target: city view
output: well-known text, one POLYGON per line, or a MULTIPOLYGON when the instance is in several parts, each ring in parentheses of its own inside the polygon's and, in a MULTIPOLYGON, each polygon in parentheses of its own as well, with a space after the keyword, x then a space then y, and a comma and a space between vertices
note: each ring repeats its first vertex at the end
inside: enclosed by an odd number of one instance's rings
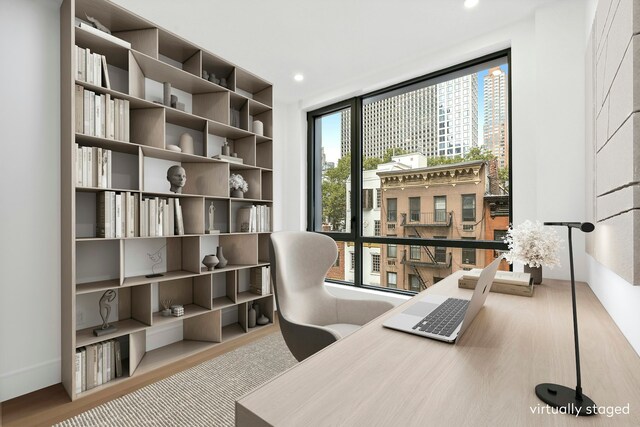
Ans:
MULTIPOLYGON (((509 190, 508 67, 505 59, 500 64, 491 63, 480 69, 425 84, 363 99, 362 116, 362 237, 471 240, 503 240, 509 224, 509 190)), ((496 251, 471 248, 369 243, 364 243, 362 251, 362 284, 413 291, 421 291, 459 269, 483 268, 498 255, 496 251)), ((322 231, 350 232, 354 208, 351 204, 351 109, 346 109, 316 118, 316 142, 321 144, 322 231)), ((338 241, 339 256, 326 277, 353 283, 355 272, 355 247, 353 242, 338 241)), ((505 261, 500 269, 509 269, 505 261)))

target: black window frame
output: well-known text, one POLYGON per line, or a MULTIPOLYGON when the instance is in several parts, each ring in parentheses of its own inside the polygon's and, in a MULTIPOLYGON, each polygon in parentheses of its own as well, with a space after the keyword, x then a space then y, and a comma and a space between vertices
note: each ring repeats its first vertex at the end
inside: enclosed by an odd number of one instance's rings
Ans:
POLYGON ((387 213, 386 211, 387 219, 387 223, 397 223, 398 219, 397 210, 397 198, 387 198, 387 213), (389 205, 392 200, 394 201, 395 206, 393 210, 390 209, 389 205), (391 215, 393 212, 393 216, 391 215))
POLYGON ((462 218, 461 218, 463 222, 475 222, 477 217, 477 205, 476 200, 477 194, 462 194, 461 197, 461 212, 462 218), (472 214, 470 218, 465 215, 465 210, 469 210, 469 208, 465 208, 464 205, 465 199, 472 200, 473 202, 472 214))
POLYGON ((434 201, 434 221, 437 222, 446 222, 447 204, 447 196, 445 195, 441 195, 439 196, 435 196, 433 197, 434 201), (438 209, 437 207, 437 203, 438 199, 443 199, 444 201, 444 208, 442 209, 438 209), (439 215, 439 213, 442 213, 442 215, 439 215), (442 219, 439 218, 442 216, 442 219))
POLYGON ((371 92, 351 98, 311 111, 307 111, 307 231, 316 232, 326 235, 337 241, 345 241, 353 243, 355 258, 355 264, 353 282, 326 278, 325 281, 363 288, 409 295, 416 293, 400 289, 377 286, 363 283, 363 245, 368 244, 384 245, 391 244, 408 246, 418 244, 422 246, 436 246, 448 248, 491 249, 499 251, 509 250, 506 243, 490 240, 476 240, 472 242, 462 239, 407 238, 391 234, 386 230, 387 236, 363 236, 362 216, 363 216, 361 195, 362 183, 362 111, 363 99, 401 89, 418 83, 443 77, 491 61, 505 59, 509 71, 507 81, 507 90, 509 94, 507 114, 509 152, 508 157, 510 166, 508 183, 509 193, 509 223, 513 223, 513 198, 514 192, 512 162, 514 149, 512 136, 513 132, 512 109, 513 103, 511 49, 508 48, 418 77, 371 92), (314 142, 315 119, 333 112, 337 112, 347 108, 351 110, 350 144, 351 148, 351 186, 348 204, 351 208, 351 218, 345 218, 345 222, 350 222, 351 226, 348 232, 325 232, 316 226, 316 221, 321 220, 322 203, 317 203, 317 199, 322 197, 320 192, 321 176, 320 153, 321 147, 314 142))
POLYGON ((412 222, 419 222, 420 220, 421 206, 421 198, 422 197, 419 196, 415 197, 410 197, 408 198, 409 206, 409 221, 412 222), (417 212, 414 208, 413 204, 417 199, 417 212))

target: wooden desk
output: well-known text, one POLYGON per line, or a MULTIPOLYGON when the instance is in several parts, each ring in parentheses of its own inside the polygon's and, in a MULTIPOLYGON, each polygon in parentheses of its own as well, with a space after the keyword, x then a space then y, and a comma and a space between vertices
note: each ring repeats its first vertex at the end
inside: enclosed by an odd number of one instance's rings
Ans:
MULTIPOLYGON (((565 281, 546 280, 538 285, 532 298, 491 293, 476 319, 457 344, 453 345, 383 328, 381 323, 389 316, 415 302, 416 297, 371 322, 353 334, 328 347, 238 400, 236 404, 236 426, 244 426, 451 426, 594 425, 640 426, 640 359, 587 285, 581 282, 577 286, 577 296, 583 391, 600 406, 630 406, 630 415, 583 417, 555 414, 533 414, 531 409, 544 408, 545 404, 535 396, 534 388, 538 383, 549 382, 576 387, 570 285, 565 281)), ((461 271, 423 292, 471 298, 471 291, 456 288, 461 271)))

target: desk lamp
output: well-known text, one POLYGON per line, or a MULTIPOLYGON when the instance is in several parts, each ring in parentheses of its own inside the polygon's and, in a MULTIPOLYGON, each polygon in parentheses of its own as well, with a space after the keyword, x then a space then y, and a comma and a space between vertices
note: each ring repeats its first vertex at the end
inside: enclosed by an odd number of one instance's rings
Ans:
POLYGON ((576 365, 577 383, 575 390, 571 388, 557 384, 547 383, 538 384, 535 388, 536 395, 544 402, 553 407, 561 408, 562 407, 567 408, 567 413, 576 414, 581 416, 594 415, 595 411, 586 409, 595 407, 595 404, 590 398, 582 393, 579 352, 578 329, 577 323, 576 302, 575 283, 572 244, 572 228, 577 228, 586 233, 592 232, 595 228, 594 224, 587 222, 582 223, 578 222, 544 222, 544 225, 551 226, 567 226, 568 232, 572 297, 574 337, 576 365))

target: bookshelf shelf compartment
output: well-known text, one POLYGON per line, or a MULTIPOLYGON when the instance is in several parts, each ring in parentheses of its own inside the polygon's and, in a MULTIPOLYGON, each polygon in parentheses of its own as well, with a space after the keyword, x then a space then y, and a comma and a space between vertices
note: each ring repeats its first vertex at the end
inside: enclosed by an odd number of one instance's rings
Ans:
MULTIPOLYGON (((247 329, 248 305, 257 301, 273 322, 271 296, 249 295, 248 278, 252 268, 265 266, 265 246, 269 233, 235 233, 236 212, 240 206, 261 204, 273 207, 273 132, 273 88, 269 82, 132 13, 109 0, 73 0, 60 3, 61 80, 61 195, 62 277, 61 380, 71 399, 83 398, 109 387, 125 388, 128 380, 258 329, 247 329), (185 235, 170 234, 172 216, 165 213, 164 236, 148 236, 98 238, 98 202, 106 191, 131 194, 140 206, 150 197, 180 202, 185 235), (79 392, 74 369, 77 349, 113 339, 123 344, 123 376, 89 390, 79 392), (80 153, 97 157, 99 149, 111 151, 111 182, 104 183, 103 174, 80 176, 74 160, 80 153), (118 302, 109 319, 119 330, 106 336, 94 337, 92 325, 101 324, 97 302, 106 290, 115 290, 118 302), (81 49, 104 57, 107 77, 93 80, 78 70, 76 51, 83 55, 81 49), (178 164, 186 170, 187 180, 181 194, 171 193, 166 178, 168 168, 178 164), (245 199, 230 198, 228 182, 231 173, 240 173, 251 185, 245 199), (229 265, 209 272, 201 263, 203 255, 215 252, 221 246, 229 265), (167 145, 176 145, 185 131, 194 137, 194 155, 168 150, 167 145), (113 37, 76 25, 76 19, 84 20, 90 15, 109 27, 113 37), (163 317, 161 299, 185 307, 184 317, 163 317), (171 92, 184 106, 184 110, 163 105, 163 82, 171 83, 171 92), (225 142, 244 162, 240 164, 215 159, 225 142), (215 206, 213 229, 221 233, 209 235, 209 205, 215 206), (252 133, 252 120, 263 121, 264 135, 252 133), (202 78, 204 70, 226 80, 219 84, 202 78), (175 343, 170 331, 182 324, 182 339, 175 343), (91 109, 92 102, 104 107, 105 115, 91 109), (85 99, 91 113, 85 130, 85 99), (91 116, 98 136, 91 135, 91 116), (152 272, 161 272, 161 277, 145 277, 152 272), (105 113, 118 110, 117 119, 105 113), (129 114, 120 116, 120 104, 129 114), (106 103, 107 98, 123 102, 106 103), (86 146, 90 151, 75 150, 86 146)), ((150 225, 151 202, 134 215, 133 226, 150 225)))

